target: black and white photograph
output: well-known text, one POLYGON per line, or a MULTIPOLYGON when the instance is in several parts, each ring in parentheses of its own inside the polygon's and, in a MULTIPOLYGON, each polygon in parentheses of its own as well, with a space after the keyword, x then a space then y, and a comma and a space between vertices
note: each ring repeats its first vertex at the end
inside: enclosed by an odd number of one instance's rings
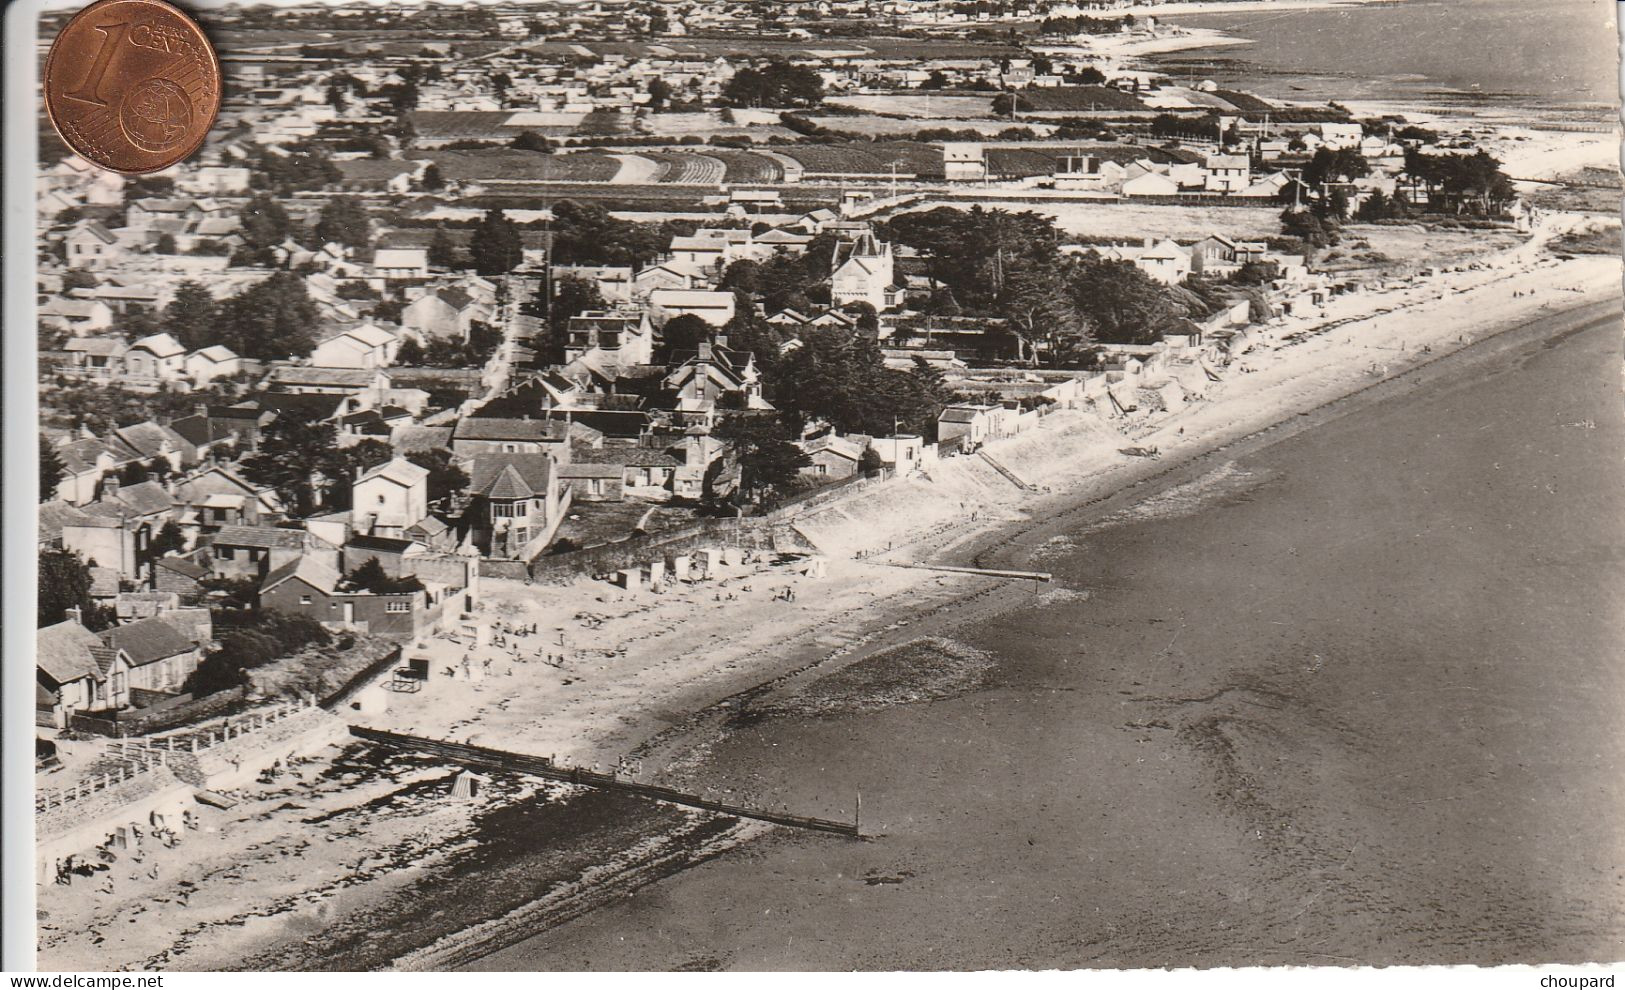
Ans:
POLYGON ((7 215, 7 742, 33 748, 32 801, 21 924, 40 972, 937 972, 1527 965, 1556 974, 1625 961, 1625 527, 1619 33, 1609 0, 342 0, 302 3, 21 0, 8 14, 7 123, 7 172, 29 199, 7 215))

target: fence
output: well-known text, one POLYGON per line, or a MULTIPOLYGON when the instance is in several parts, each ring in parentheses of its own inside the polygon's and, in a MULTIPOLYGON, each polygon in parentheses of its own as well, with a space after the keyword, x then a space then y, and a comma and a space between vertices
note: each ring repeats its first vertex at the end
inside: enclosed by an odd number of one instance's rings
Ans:
POLYGON ((71 786, 37 791, 35 798, 35 813, 66 806, 70 802, 84 799, 135 778, 139 775, 167 765, 168 756, 165 750, 151 750, 134 757, 129 757, 115 770, 81 778, 71 786))
POLYGON ((402 656, 402 648, 397 646, 355 674, 339 688, 319 703, 321 707, 330 711, 348 702, 377 676, 399 664, 402 656))
POLYGON ((192 701, 180 703, 157 710, 127 710, 93 714, 74 712, 68 720, 68 728, 116 738, 144 735, 171 729, 202 718, 208 718, 243 702, 247 688, 237 687, 210 694, 192 701))
POLYGON ((382 745, 443 757, 461 765, 473 765, 541 777, 562 782, 624 792, 666 802, 731 816, 799 828, 858 837, 860 824, 857 820, 849 823, 725 804, 665 787, 622 779, 616 775, 558 766, 549 758, 394 733, 352 725, 349 732, 356 737, 382 745))

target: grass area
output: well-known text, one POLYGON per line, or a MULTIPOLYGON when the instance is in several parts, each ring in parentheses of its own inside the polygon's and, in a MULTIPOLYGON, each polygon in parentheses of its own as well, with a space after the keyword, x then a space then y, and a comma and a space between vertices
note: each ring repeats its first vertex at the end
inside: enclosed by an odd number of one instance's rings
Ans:
POLYGON ((1591 229, 1564 234, 1551 242, 1550 248, 1555 253, 1608 255, 1615 256, 1622 254, 1621 229, 1620 224, 1601 224, 1591 229))
POLYGON ((1482 255, 1511 247, 1521 242, 1522 237, 1511 230, 1460 230, 1429 227, 1417 224, 1400 226, 1355 224, 1344 228, 1342 243, 1317 257, 1317 264, 1335 277, 1363 277, 1407 274, 1424 268, 1443 269, 1471 263, 1482 255))
POLYGON ((573 502, 568 514, 556 533, 552 550, 567 541, 575 548, 591 547, 620 541, 632 536, 642 520, 646 532, 659 532, 680 527, 693 521, 694 515, 689 509, 657 506, 639 499, 620 502, 573 502))
MULTIPOLYGON (((993 94, 981 95, 946 95, 927 93, 894 93, 882 95, 853 95, 827 99, 826 103, 885 115, 918 118, 918 127, 947 126, 942 121, 976 120, 990 117, 993 94)), ((858 129, 850 122, 829 124, 829 126, 853 130, 858 129)))
POLYGON ((1069 87, 1035 88, 1021 91, 1020 98, 1033 112, 1071 112, 1101 110, 1147 110, 1146 104, 1132 94, 1101 86, 1067 86, 1069 87))

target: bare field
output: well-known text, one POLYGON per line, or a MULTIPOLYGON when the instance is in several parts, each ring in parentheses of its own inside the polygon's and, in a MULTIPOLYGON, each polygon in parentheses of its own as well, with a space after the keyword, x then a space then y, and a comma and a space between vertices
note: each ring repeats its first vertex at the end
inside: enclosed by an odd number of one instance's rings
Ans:
MULTIPOLYGON (((992 95, 943 95, 922 93, 906 95, 894 94, 841 96, 828 99, 827 104, 850 107, 878 114, 898 114, 925 119, 971 120, 991 118, 992 95)), ((1001 126, 1010 126, 1006 121, 1001 126)))
POLYGON ((1341 243, 1320 256, 1319 263, 1333 276, 1409 274, 1424 268, 1446 268, 1470 262, 1486 254, 1513 247, 1525 239, 1512 231, 1428 229, 1420 225, 1386 226, 1356 224, 1345 227, 1341 243))
POLYGON ((968 202, 928 202, 920 205, 919 210, 946 205, 967 209, 974 205, 1017 212, 1030 211, 1052 217, 1063 232, 1080 236, 1097 236, 1136 239, 1149 236, 1194 239, 1212 232, 1220 232, 1231 236, 1262 237, 1280 233, 1279 210, 1272 208, 1189 206, 1165 206, 1119 202, 1084 203, 1076 202, 1039 203, 990 199, 979 204, 968 202))

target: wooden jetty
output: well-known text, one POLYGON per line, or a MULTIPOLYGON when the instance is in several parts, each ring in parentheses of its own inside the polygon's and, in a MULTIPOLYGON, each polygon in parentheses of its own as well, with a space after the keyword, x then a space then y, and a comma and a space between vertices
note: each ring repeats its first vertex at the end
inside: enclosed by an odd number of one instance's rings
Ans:
POLYGON ((350 725, 348 730, 355 737, 377 744, 439 757, 463 766, 476 766, 624 793, 739 818, 761 821, 783 826, 856 837, 860 836, 860 815, 849 823, 727 804, 665 787, 628 780, 616 775, 557 765, 549 758, 350 725))

